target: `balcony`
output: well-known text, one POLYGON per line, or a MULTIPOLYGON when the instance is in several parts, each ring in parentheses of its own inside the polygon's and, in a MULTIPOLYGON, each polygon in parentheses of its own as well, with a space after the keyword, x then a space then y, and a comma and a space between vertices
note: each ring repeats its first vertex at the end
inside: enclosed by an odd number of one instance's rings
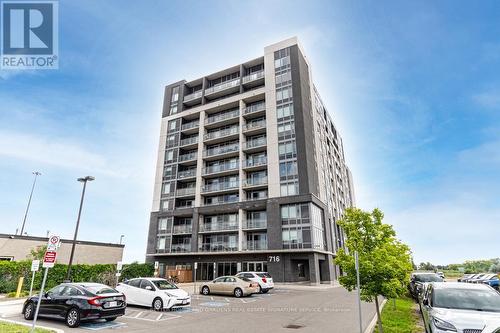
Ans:
POLYGON ((193 105, 198 103, 201 102, 202 92, 202 90, 198 90, 200 91, 197 91, 187 95, 185 95, 183 100, 184 104, 189 105, 193 105))
POLYGON ((246 142, 244 147, 244 151, 249 152, 254 152, 266 150, 265 148, 267 147, 267 142, 265 137, 260 137, 262 138, 254 139, 250 140, 246 142))
POLYGON ((211 197, 210 200, 211 198, 210 202, 207 202, 207 199, 204 203, 204 206, 209 206, 225 204, 231 203, 235 203, 239 201, 239 196, 237 195, 235 196, 221 196, 211 197))
POLYGON ((251 74, 247 75, 242 78, 242 84, 246 87, 253 87, 264 84, 265 73, 264 70, 260 70, 262 71, 255 72, 251 74))
POLYGON ((187 188, 180 188, 176 190, 176 195, 177 197, 182 196, 191 196, 195 195, 196 190, 194 187, 191 187, 187 188))
POLYGON ((239 162, 230 162, 232 163, 227 163, 215 165, 210 166, 203 168, 203 175, 209 175, 218 174, 225 173, 223 174, 230 173, 230 171, 234 171, 239 169, 239 162))
POLYGON ((193 208, 194 206, 194 202, 180 202, 176 204, 175 209, 184 209, 193 208))
POLYGON ((244 161, 243 168, 247 170, 252 170, 265 169, 267 166, 267 157, 263 156, 262 157, 252 158, 248 159, 244 161))
POLYGON ((237 223, 234 223, 224 222, 222 223, 204 223, 200 224, 200 227, 199 232, 210 232, 229 231, 237 231, 239 227, 237 223))
POLYGON ((243 132, 247 134, 252 133, 252 134, 265 133, 266 131, 266 121, 267 120, 263 119, 261 120, 249 122, 243 126, 243 132))
POLYGON ((265 177, 260 177, 250 178, 243 181, 243 187, 247 188, 250 187, 255 188, 253 187, 258 187, 267 186, 268 182, 268 178, 267 176, 265 177))
POLYGON ((204 157, 206 158, 210 158, 214 159, 215 156, 216 158, 215 159, 219 158, 224 155, 239 156, 239 144, 230 144, 232 145, 228 145, 211 148, 205 150, 204 153, 204 157))
POLYGON ((234 110, 221 113, 219 113, 212 115, 208 115, 205 119, 205 127, 214 127, 215 125, 219 126, 219 125, 232 123, 239 120, 239 116, 240 114, 239 109, 234 109, 234 110))
POLYGON ((184 179, 189 178, 196 177, 196 168, 195 168, 187 170, 179 171, 178 170, 177 178, 180 179, 184 179))
POLYGON ((268 249, 267 245, 267 241, 247 241, 245 246, 244 249, 248 251, 253 251, 266 250, 268 249))
POLYGON ((211 87, 205 89, 205 97, 213 99, 214 98, 220 97, 230 93, 235 92, 239 90, 240 82, 240 78, 237 78, 232 80, 217 84, 211 87))
POLYGON ((172 244, 171 247, 171 251, 172 253, 187 252, 191 252, 191 244, 172 244))
POLYGON ((191 137, 180 140, 180 147, 188 148, 190 147, 194 148, 197 146, 198 142, 198 136, 193 136, 195 137, 191 137))
POLYGON ((263 101, 261 102, 255 103, 248 106, 244 109, 244 115, 246 116, 250 115, 255 116, 259 116, 265 114, 266 107, 265 105, 265 101, 263 101))
POLYGON ((202 186, 202 192, 205 193, 218 192, 236 190, 239 188, 239 181, 235 181, 231 182, 226 182, 210 184, 202 186))
POLYGON ((237 245, 232 243, 224 242, 220 242, 218 243, 204 243, 200 244, 199 249, 200 252, 220 252, 237 251, 238 249, 237 245))
POLYGON ((266 229, 267 227, 267 219, 248 219, 243 222, 243 229, 266 229))
POLYGON ((237 139, 239 136, 239 126, 233 126, 235 127, 226 128, 222 130, 215 131, 206 133, 204 136, 204 140, 210 142, 217 142, 215 141, 221 142, 227 140, 233 139, 237 139))
POLYGON ((198 120, 194 120, 196 121, 191 121, 187 123, 182 124, 181 127, 181 131, 185 133, 197 133, 199 130, 199 126, 200 124, 198 120))
POLYGON ((192 225, 188 224, 183 224, 185 225, 174 225, 173 228, 173 234, 191 234, 192 232, 192 225))
POLYGON ((197 152, 193 152, 191 153, 179 155, 178 160, 179 163, 187 162, 191 162, 196 161, 198 156, 197 152))

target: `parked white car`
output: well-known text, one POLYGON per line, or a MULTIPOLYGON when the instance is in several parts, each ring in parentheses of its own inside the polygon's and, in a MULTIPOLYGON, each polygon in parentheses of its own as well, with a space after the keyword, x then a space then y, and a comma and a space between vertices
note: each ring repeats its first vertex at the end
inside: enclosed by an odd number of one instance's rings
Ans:
POLYGON ((480 284, 467 284, 455 282, 431 282, 427 288, 426 292, 421 301, 421 309, 425 328, 427 333, 450 332, 482 332, 486 325, 493 321, 500 319, 500 294, 488 285, 480 284))
POLYGON ((170 309, 174 307, 190 306, 191 300, 190 294, 164 279, 158 278, 136 278, 118 284, 116 289, 125 295, 127 304, 152 307, 154 310, 159 311, 165 309, 170 309))
POLYGON ((236 276, 241 278, 242 277, 246 278, 250 280, 259 284, 259 292, 262 293, 266 293, 270 290, 274 288, 274 284, 272 276, 269 273, 265 272, 241 272, 236 275, 236 276))

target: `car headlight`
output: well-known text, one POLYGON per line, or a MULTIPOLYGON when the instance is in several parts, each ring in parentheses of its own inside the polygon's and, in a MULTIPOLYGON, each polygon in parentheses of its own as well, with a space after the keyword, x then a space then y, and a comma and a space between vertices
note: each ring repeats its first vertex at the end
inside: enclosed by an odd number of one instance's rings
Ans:
POLYGON ((441 330, 455 332, 457 332, 457 330, 454 325, 453 325, 450 323, 435 317, 432 318, 435 327, 441 330))
POLYGON ((175 296, 167 292, 165 292, 166 295, 170 297, 175 297, 175 296))

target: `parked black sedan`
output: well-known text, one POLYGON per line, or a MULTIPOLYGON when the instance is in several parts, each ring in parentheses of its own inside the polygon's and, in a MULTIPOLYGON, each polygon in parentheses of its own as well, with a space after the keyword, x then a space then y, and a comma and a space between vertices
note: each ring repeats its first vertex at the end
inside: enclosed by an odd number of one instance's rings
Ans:
MULTIPOLYGON (((81 321, 100 319, 104 319, 108 321, 113 321, 118 317, 124 315, 126 306, 126 300, 123 294, 108 286, 103 284, 91 283, 62 283, 42 295, 39 312, 39 316, 63 319, 69 327, 75 327, 79 326, 81 321)), ((32 320, 34 316, 39 296, 35 295, 26 300, 23 307, 23 315, 26 320, 32 320)))

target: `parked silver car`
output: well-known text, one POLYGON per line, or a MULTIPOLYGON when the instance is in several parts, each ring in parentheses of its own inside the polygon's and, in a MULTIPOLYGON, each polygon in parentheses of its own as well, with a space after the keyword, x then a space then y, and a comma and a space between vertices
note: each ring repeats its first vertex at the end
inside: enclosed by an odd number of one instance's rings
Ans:
POLYGON ((434 282, 429 284, 425 293, 421 301, 421 309, 424 322, 424 326, 427 333, 472 332, 482 332, 483 328, 491 322, 500 319, 500 294, 495 290, 489 286, 482 284, 467 284, 455 282, 434 282))

